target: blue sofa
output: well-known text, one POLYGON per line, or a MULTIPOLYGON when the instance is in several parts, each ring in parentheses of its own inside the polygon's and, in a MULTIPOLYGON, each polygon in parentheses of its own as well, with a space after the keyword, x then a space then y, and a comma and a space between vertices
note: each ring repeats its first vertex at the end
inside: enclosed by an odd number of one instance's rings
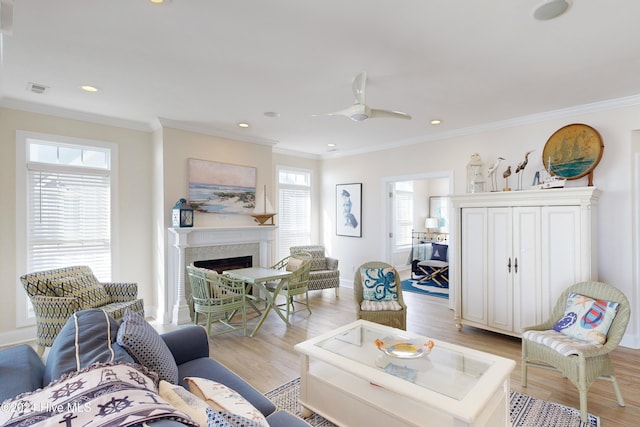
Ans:
MULTIPOLYGON (((265 416, 270 426, 295 427, 309 427, 305 421, 287 412, 277 410, 274 404, 257 390, 237 375, 221 364, 209 357, 209 345, 206 333, 203 327, 192 325, 160 335, 171 352, 178 367, 179 384, 186 388, 185 377, 195 377, 206 378, 223 384, 239 393, 265 416)), ((0 350, 0 402, 12 398, 21 393, 30 392, 45 386, 46 368, 32 347, 25 345, 20 345, 0 350)), ((179 422, 171 420, 158 420, 152 423, 154 427, 181 426, 179 422)), ((56 359, 57 355, 49 353, 48 359, 56 359)), ((119 345, 113 342, 114 349, 119 345)), ((56 351, 55 344, 51 351, 56 351)))

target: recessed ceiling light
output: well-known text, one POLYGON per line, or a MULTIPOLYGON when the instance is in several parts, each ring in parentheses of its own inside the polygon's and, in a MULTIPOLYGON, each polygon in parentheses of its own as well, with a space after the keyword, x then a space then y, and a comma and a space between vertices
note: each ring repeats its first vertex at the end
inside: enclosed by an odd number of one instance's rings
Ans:
POLYGON ((170 3, 171 0, 149 0, 150 3, 155 4, 166 4, 170 3))
POLYGON ((327 146, 330 147, 334 147, 337 145, 334 143, 328 143, 327 146))
POLYGON ((430 121, 431 125, 438 125, 442 123, 443 122, 439 119, 433 119, 430 121))
POLYGON ((98 92, 98 88, 94 87, 96 86, 87 85, 83 85, 82 84, 81 89, 87 92, 98 92))
POLYGON ((267 117, 275 118, 280 117, 280 113, 272 111, 269 111, 264 113, 264 115, 267 117))
POLYGON ((533 15, 536 20, 544 21, 553 19, 558 17, 565 13, 572 5, 572 0, 546 0, 535 8, 533 12, 533 15))
POLYGON ((27 90, 37 94, 43 94, 49 90, 49 87, 41 84, 30 82, 28 82, 27 86, 27 90))
POLYGON ((238 122, 238 127, 243 128, 248 128, 249 126, 249 124, 245 122, 240 122, 239 124, 238 122))

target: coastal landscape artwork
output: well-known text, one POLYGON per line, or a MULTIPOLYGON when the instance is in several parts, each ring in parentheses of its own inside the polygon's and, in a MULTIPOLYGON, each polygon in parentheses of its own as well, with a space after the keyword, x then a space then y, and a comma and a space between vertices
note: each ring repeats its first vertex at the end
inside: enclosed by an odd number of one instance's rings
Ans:
POLYGON ((257 173, 256 168, 196 159, 188 159, 189 203, 195 210, 201 212, 225 214, 251 214, 255 208, 256 194, 256 179, 257 173))

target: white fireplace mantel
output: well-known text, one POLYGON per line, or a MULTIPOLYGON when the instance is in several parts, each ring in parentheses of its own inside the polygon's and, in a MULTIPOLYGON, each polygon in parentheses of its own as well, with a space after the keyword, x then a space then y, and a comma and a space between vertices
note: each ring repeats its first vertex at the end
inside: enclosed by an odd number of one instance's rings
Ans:
POLYGON ((276 226, 223 226, 215 227, 168 228, 168 274, 167 293, 169 300, 169 307, 173 307, 172 324, 183 324, 191 322, 190 310, 187 304, 185 288, 186 278, 187 251, 191 248, 209 248, 214 251, 225 250, 229 248, 236 248, 251 244, 258 244, 257 260, 253 264, 265 267, 273 264, 273 254, 272 245, 275 238, 275 232, 276 226))

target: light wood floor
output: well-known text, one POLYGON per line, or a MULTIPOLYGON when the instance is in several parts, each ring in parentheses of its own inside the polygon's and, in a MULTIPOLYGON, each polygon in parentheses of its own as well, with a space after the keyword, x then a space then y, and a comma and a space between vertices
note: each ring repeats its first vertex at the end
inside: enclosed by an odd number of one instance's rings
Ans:
MULTIPOLYGON (((333 290, 315 291, 310 294, 312 314, 302 310, 292 316, 289 328, 272 312, 254 338, 243 337, 241 332, 234 332, 210 338, 211 356, 237 373, 263 393, 299 376, 299 359, 292 347, 297 343, 318 335, 355 320, 355 314, 352 289, 342 288, 338 299, 333 290)), ((556 373, 540 369, 529 369, 529 384, 527 388, 521 388, 520 339, 466 327, 461 331, 457 330, 453 321, 453 315, 445 300, 418 294, 405 292, 404 297, 408 307, 407 329, 412 332, 484 351, 515 360, 517 365, 511 376, 511 389, 539 398, 577 408, 579 404, 577 391, 571 383, 556 373)), ((602 418, 602 426, 637 426, 640 422, 640 396, 637 392, 640 382, 640 350, 618 348, 612 354, 618 380, 626 403, 625 407, 618 407, 611 382, 598 379, 590 389, 588 399, 588 411, 602 418)), ((249 325, 255 325, 257 320, 251 319, 249 325)), ((158 329, 168 329, 172 327, 164 326, 158 329)))

